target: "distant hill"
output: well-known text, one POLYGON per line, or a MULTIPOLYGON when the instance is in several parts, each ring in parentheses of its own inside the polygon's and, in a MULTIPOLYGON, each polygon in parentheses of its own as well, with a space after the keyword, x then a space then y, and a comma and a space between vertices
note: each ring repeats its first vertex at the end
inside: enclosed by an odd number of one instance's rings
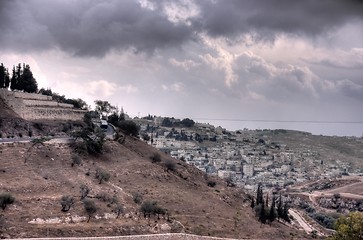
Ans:
POLYGON ((8 206, 6 210, 0 212, 0 236, 14 238, 32 237, 93 236, 143 234, 173 232, 182 232, 195 234, 236 238, 252 238, 289 239, 293 236, 306 237, 296 230, 276 221, 271 225, 261 225, 255 217, 246 194, 240 189, 227 187, 226 183, 219 179, 207 176, 196 168, 171 158, 139 140, 128 137, 124 143, 107 142, 104 154, 98 157, 81 156, 76 158, 68 144, 52 143, 37 144, 27 143, 0 144, 0 192, 10 192, 16 199, 14 204, 8 206), (140 204, 135 203, 134 199, 136 195, 142 196, 143 200, 154 200, 169 213, 169 220, 165 217, 146 219, 140 211, 140 204), (87 224, 87 216, 80 198, 80 187, 83 183, 90 188, 89 198, 94 201, 98 210, 87 224), (74 197, 75 203, 68 212, 62 212, 60 201, 65 194, 74 197), (100 184, 95 177, 98 168, 110 174, 110 180, 100 184), (124 212, 117 220, 113 211, 116 206, 115 199, 124 206, 124 212), (149 157, 156 153, 160 153, 162 161, 153 164, 149 157), (167 162, 175 167, 175 170, 168 170, 165 166, 167 162), (216 187, 208 187, 208 182, 216 182, 216 187))

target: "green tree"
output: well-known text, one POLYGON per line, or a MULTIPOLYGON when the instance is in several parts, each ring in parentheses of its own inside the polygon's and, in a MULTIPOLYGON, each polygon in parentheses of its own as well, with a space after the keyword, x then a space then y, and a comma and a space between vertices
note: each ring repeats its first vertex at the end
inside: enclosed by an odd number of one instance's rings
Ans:
POLYGON ((16 90, 19 88, 17 87, 18 79, 16 73, 15 66, 13 66, 12 72, 12 76, 10 82, 10 89, 12 90, 16 90))
POLYGON ((255 207, 255 201, 253 197, 252 197, 251 201, 251 205, 250 205, 252 209, 255 207))
POLYGON ((256 205, 257 205, 261 204, 264 200, 263 199, 263 192, 262 185, 260 182, 258 185, 257 192, 256 201, 256 205))
POLYGON ((97 100, 93 102, 97 105, 95 107, 95 111, 99 113, 102 119, 107 119, 107 116, 112 113, 112 111, 116 110, 116 107, 111 105, 108 101, 97 100))
POLYGON ((5 210, 7 206, 8 205, 14 203, 15 199, 10 193, 1 193, 0 196, 0 208, 1 206, 2 210, 5 210))
POLYGON ((0 68, 0 88, 5 88, 5 81, 6 73, 6 69, 3 64, 4 63, 1 63, 0 68))
POLYGON ((336 234, 331 238, 335 240, 341 239, 354 240, 362 240, 363 238, 363 212, 352 212, 347 215, 348 216, 343 216, 338 219, 335 224, 336 234))
POLYGON ((33 93, 37 92, 38 88, 37 82, 36 81, 30 69, 30 66, 24 64, 23 67, 22 73, 19 78, 18 81, 18 90, 22 90, 25 92, 33 93))
POLYGON ((284 203, 284 204, 282 216, 282 219, 288 222, 290 222, 290 220, 288 212, 289 208, 287 202, 284 203))
POLYGON ((140 211, 144 214, 144 218, 149 217, 149 218, 153 215, 157 215, 157 216, 159 220, 159 215, 164 215, 166 214, 166 210, 159 206, 158 207, 158 203, 155 201, 150 201, 148 200, 144 202, 143 203, 140 208, 140 211))
POLYGON ((276 200, 274 195, 273 195, 271 204, 269 212, 268 219, 270 223, 274 221, 275 221, 277 213, 276 214, 276 209, 275 202, 276 200))
POLYGON ((195 122, 192 120, 188 118, 183 119, 180 123, 185 127, 188 127, 189 128, 194 126, 195 122))
POLYGON ((97 208, 94 202, 95 201, 93 201, 89 199, 85 199, 83 202, 84 204, 84 208, 87 214, 88 214, 88 218, 87 223, 89 222, 91 217, 97 212, 97 208))
POLYGON ((130 120, 122 120, 124 121, 120 121, 115 125, 124 133, 127 137, 127 135, 137 137, 139 134, 140 127, 134 122, 130 120))
POLYGON ((278 202, 277 211, 277 215, 278 219, 283 218, 283 205, 281 193, 280 193, 278 202))
POLYGON ((265 205, 264 201, 263 200, 261 204, 259 204, 259 209, 258 216, 259 214, 258 218, 261 223, 265 224, 267 219, 265 205))

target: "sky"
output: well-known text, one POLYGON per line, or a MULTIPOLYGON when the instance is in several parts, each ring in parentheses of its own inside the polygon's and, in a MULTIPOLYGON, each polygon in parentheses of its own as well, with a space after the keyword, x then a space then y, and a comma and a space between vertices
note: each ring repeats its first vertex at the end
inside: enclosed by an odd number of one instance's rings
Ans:
POLYGON ((10 69, 19 62, 29 64, 40 88, 48 88, 69 98, 81 98, 91 105, 98 99, 107 101, 123 109, 132 117, 151 115, 194 119, 199 122, 208 122, 233 130, 247 128, 273 129, 280 128, 308 131, 315 134, 332 135, 363 136, 363 0, 357 0, 178 0, 0 0, 0 62, 10 69))

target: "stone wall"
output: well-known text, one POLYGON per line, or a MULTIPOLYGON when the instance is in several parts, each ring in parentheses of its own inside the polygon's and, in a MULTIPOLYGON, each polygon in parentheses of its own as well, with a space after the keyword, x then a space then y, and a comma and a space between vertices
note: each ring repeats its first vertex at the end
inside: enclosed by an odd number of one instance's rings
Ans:
POLYGON ((85 112, 84 110, 79 110, 73 109, 73 105, 70 104, 60 103, 53 101, 51 96, 49 96, 38 94, 8 91, 7 89, 0 89, 0 96, 9 107, 16 113, 21 117, 27 120, 74 120, 72 121, 82 120, 85 112))
POLYGON ((56 107, 69 108, 73 108, 73 104, 59 103, 55 101, 48 101, 32 100, 24 99, 23 102, 26 106, 35 106, 52 107, 56 107))

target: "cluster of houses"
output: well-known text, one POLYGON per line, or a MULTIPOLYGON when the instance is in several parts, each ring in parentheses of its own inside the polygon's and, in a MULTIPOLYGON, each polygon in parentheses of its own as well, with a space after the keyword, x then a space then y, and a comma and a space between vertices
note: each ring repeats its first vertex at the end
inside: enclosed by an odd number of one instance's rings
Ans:
MULTIPOLYGON (((303 146, 297 149, 292 149, 285 143, 280 143, 272 142, 268 135, 264 135, 264 131, 252 130, 227 131, 221 127, 215 127, 209 124, 201 123, 196 123, 191 127, 169 124, 163 127, 163 118, 155 118, 151 119, 140 119, 139 124, 141 127, 141 134, 148 143, 178 159, 193 165, 202 171, 212 175, 216 175, 222 178, 232 180, 238 186, 253 190, 258 183, 263 183, 266 187, 275 188, 284 188, 290 185, 308 180, 318 179, 324 177, 335 177, 342 174, 342 170, 336 168, 336 166, 324 164, 318 153, 311 150, 303 146)), ((181 120, 171 119, 177 122, 181 120)))

